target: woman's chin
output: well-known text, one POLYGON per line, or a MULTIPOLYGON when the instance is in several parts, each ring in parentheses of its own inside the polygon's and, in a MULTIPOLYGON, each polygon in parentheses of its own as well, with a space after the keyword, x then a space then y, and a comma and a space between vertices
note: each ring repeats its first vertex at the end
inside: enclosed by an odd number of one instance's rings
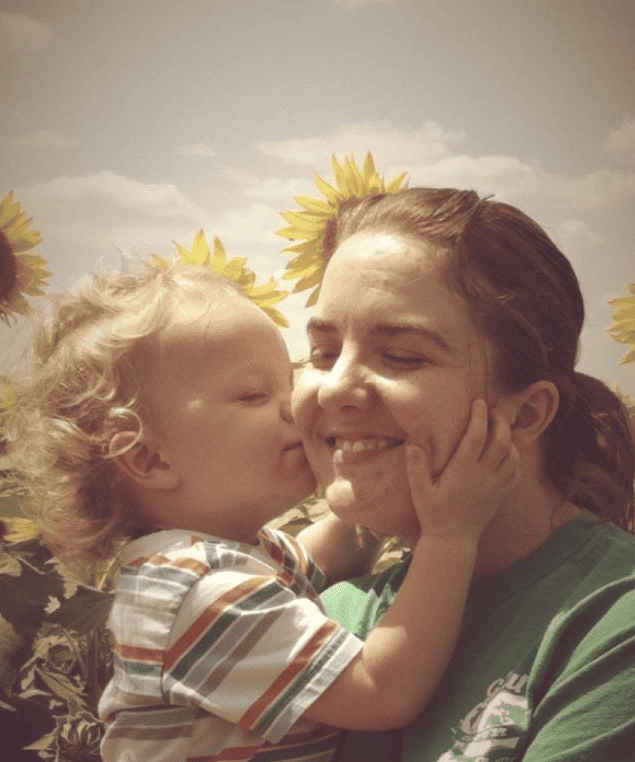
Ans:
POLYGON ((373 489, 356 488, 356 484, 341 478, 337 478, 324 489, 324 495, 332 511, 342 520, 354 524, 364 526, 384 536, 410 537, 413 533, 418 533, 419 527, 409 495, 401 501, 395 490, 379 494, 373 489))
POLYGON ((325 488, 324 494, 330 508, 339 518, 348 523, 364 526, 375 531, 379 531, 378 520, 387 519, 384 502, 384 511, 373 497, 372 492, 357 487, 354 483, 341 478, 335 480, 325 488))

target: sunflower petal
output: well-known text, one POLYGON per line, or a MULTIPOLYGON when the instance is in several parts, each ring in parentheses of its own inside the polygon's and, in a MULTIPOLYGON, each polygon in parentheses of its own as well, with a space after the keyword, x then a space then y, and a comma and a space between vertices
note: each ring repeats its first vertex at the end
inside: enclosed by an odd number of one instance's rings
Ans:
POLYGON ((294 291, 300 291, 314 286, 320 283, 324 272, 324 267, 319 267, 312 273, 306 276, 300 280, 296 285, 294 291))
POLYGON ((626 353, 622 358, 621 360, 621 364, 626 364, 631 362, 635 362, 635 347, 634 347, 626 353))
POLYGON ((0 305, 0 316, 5 320, 14 313, 28 315, 32 309, 23 295, 40 296, 44 293, 40 287, 51 274, 45 267, 48 261, 34 253, 27 253, 43 240, 41 234, 30 227, 32 219, 22 211, 18 202, 14 201, 11 190, 0 203, 0 229, 9 243, 11 255, 15 258, 16 274, 16 282, 10 294, 5 297, 0 305))
POLYGON ((402 189, 402 185, 407 177, 407 173, 404 172, 394 178, 386 187, 385 193, 395 193, 402 189))
MULTIPOLYGON (((289 225, 277 231, 278 236, 300 242, 281 250, 286 254, 300 254, 287 264, 284 279, 298 279, 293 292, 304 290, 320 283, 316 278, 321 278, 324 271, 324 263, 322 259, 322 238, 327 221, 337 215, 342 201, 352 198, 361 198, 380 193, 394 193, 401 189, 405 183, 406 173, 396 176, 386 188, 382 177, 378 173, 371 152, 367 152, 362 169, 358 168, 353 154, 345 156, 340 163, 335 155, 331 155, 331 163, 336 185, 331 185, 316 173, 314 177, 317 186, 327 201, 304 196, 296 197, 296 202, 304 209, 297 211, 285 211, 280 214, 289 225)), ((317 294, 317 289, 310 297, 313 304, 317 294)))
POLYGON ((285 328, 289 327, 289 322, 279 311, 274 308, 268 307, 263 307, 263 309, 274 321, 278 326, 285 328))
MULTIPOLYGON (((299 196, 294 198, 296 202, 305 207, 306 210, 315 214, 320 214, 326 217, 332 215, 332 207, 327 203, 319 199, 314 199, 310 197, 299 196)), ((284 217, 284 213, 280 216, 284 217)))
POLYGON ((331 205, 335 208, 337 204, 339 199, 339 195, 337 190, 332 186, 321 178, 319 175, 315 174, 315 182, 318 187, 326 197, 331 205))
POLYGON ((315 246, 310 249, 302 253, 288 264, 287 269, 296 271, 305 269, 305 268, 319 264, 319 262, 316 258, 315 246))
POLYGON ((19 314, 27 317, 31 312, 31 307, 21 292, 18 291, 11 294, 9 298, 0 302, 0 315, 6 315, 19 314))
POLYGON ((17 400, 17 396, 14 388, 7 384, 0 384, 0 409, 4 408, 5 409, 10 407, 15 404, 17 400))
MULTIPOLYGON (((307 232, 310 234, 320 234, 326 218, 323 214, 318 215, 310 214, 306 212, 289 211, 282 213, 283 218, 301 233, 307 232)), ((303 239, 309 236, 302 235, 303 239)))
POLYGON ((203 265, 208 263, 211 255, 210 249, 205 238, 203 230, 199 229, 193 242, 191 256, 192 254, 192 261, 198 265, 203 265))
MULTIPOLYGON (((158 267, 162 269, 166 269, 170 266, 170 262, 165 258, 157 254, 151 254, 150 259, 150 264, 154 267, 158 267)), ((174 245, 178 248, 178 244, 174 245)))
MULTIPOLYGON (((266 312, 279 325, 284 327, 288 326, 288 322, 281 313, 272 306, 283 299, 288 295, 286 291, 279 290, 274 278, 259 286, 255 286, 256 274, 246 266, 246 257, 236 257, 229 261, 221 239, 214 235, 214 248, 212 253, 205 237, 204 231, 200 229, 195 236, 191 252, 180 245, 175 244, 183 260, 188 264, 208 265, 210 269, 226 278, 233 280, 241 289, 245 295, 266 312)), ((168 262, 154 254, 154 261, 161 266, 168 266, 168 262)))
POLYGON ((613 323, 609 326, 607 330, 614 339, 620 343, 630 344, 631 348, 623 357, 621 361, 622 364, 630 363, 635 361, 635 283, 628 284, 628 290, 632 295, 628 297, 621 297, 608 301, 614 307, 613 318, 613 323))
POLYGON ((280 301, 285 298, 286 294, 284 293, 276 293, 268 297, 264 295, 258 296, 254 296, 253 299, 257 304, 263 308, 266 307, 271 307, 276 304, 280 301))
POLYGON ((306 303, 306 307, 314 307, 317 302, 320 290, 320 285, 314 289, 314 290, 310 295, 306 303))
POLYGON ((371 153, 367 152, 364 164, 363 177, 364 184, 367 185, 377 173, 375 167, 374 160, 371 153))
POLYGON ((338 164, 337 159, 332 155, 332 162, 333 170, 339 192, 339 198, 350 198, 353 194, 353 189, 348 182, 348 174, 345 170, 346 162, 346 158, 343 162, 342 165, 338 164))

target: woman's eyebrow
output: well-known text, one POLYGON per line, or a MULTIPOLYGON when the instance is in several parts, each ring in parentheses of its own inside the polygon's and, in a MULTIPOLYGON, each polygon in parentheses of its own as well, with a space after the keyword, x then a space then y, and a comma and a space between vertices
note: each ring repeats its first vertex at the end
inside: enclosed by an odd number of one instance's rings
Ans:
MULTIPOLYGON (((375 326, 370 331, 371 335, 381 335, 390 337, 405 333, 411 333, 432 341, 441 349, 445 352, 453 353, 453 350, 444 338, 440 333, 427 327, 416 321, 400 320, 396 320, 388 323, 382 323, 375 326)), ((337 333, 337 327, 332 323, 312 316, 308 322, 307 327, 307 333, 330 335, 337 333)))
POLYGON ((312 316, 307 323, 307 333, 319 333, 332 334, 338 332, 334 324, 328 322, 312 316))
POLYGON ((417 335, 432 341, 438 345, 443 351, 451 353, 454 351, 440 333, 425 326, 417 322, 407 321, 396 321, 394 322, 380 324, 371 329, 371 335, 385 335, 390 337, 405 333, 417 335))

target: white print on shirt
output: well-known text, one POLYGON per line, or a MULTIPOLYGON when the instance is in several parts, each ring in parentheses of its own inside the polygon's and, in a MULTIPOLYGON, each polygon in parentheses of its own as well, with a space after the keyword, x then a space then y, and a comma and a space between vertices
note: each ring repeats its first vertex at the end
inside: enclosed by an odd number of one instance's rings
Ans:
POLYGON ((454 730, 455 741, 453 749, 439 757, 438 762, 514 762, 522 751, 522 741, 527 732, 530 716, 527 700, 523 692, 529 677, 510 673, 507 677, 496 680, 489 687, 485 699, 472 709, 462 721, 459 728, 454 730))

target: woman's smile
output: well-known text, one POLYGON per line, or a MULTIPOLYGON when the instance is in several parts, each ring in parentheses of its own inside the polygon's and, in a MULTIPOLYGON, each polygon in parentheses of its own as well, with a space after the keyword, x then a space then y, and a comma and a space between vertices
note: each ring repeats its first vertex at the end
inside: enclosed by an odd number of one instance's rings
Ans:
POLYGON ((384 437, 330 437, 325 441, 333 453, 333 459, 334 463, 361 462, 381 453, 386 450, 397 447, 402 444, 404 440, 384 437))

